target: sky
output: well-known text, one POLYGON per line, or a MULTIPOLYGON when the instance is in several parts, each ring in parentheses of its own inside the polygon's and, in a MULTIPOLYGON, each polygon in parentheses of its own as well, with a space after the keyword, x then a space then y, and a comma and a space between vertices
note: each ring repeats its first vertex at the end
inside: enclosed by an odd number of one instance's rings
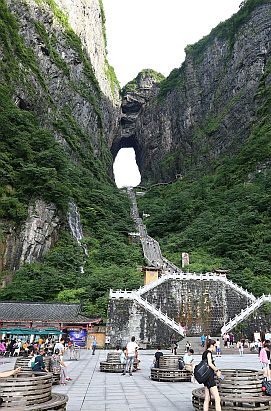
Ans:
MULTIPOLYGON (((209 33, 213 28, 239 10, 240 0, 107 0, 103 0, 106 17, 106 23, 108 58, 109 62, 114 68, 122 87, 133 78, 143 69, 151 68, 167 76, 173 69, 181 65, 185 57, 184 48, 189 44, 193 44, 209 33)), ((139 185, 140 178, 131 169, 131 165, 134 160, 134 155, 132 149, 121 149, 114 163, 121 161, 123 166, 114 165, 119 171, 115 171, 115 178, 117 186, 130 185, 139 185), (127 154, 121 155, 122 150, 127 154)))

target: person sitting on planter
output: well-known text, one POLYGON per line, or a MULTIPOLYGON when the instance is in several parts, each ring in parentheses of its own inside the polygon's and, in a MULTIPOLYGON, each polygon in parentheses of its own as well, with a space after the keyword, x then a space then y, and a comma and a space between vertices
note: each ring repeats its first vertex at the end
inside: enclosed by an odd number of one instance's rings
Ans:
POLYGON ((43 359, 44 351, 44 349, 41 349, 38 353, 38 355, 33 359, 31 367, 32 369, 32 371, 43 372, 48 372, 48 369, 47 369, 43 359))

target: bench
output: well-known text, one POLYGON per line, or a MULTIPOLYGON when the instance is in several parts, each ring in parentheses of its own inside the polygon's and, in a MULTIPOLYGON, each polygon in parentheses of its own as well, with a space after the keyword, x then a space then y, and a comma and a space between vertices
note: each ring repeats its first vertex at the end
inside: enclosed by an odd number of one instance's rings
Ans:
MULTIPOLYGON (((263 395, 261 388, 262 387, 261 380, 263 379, 263 375, 262 371, 239 369, 230 369, 228 370, 222 370, 222 374, 225 376, 224 380, 217 380, 217 384, 221 400, 222 410, 247 411, 259 411, 271 410, 271 397, 263 395)), ((200 388, 192 391, 192 402, 195 409, 200 411, 203 410, 204 395, 204 388, 200 388)), ((214 410, 214 400, 211 400, 209 410, 214 410)))
POLYGON ((47 373, 22 372, 15 376, 6 378, 0 380, 0 396, 4 401, 1 408, 7 408, 18 411, 37 411, 42 410, 53 411, 51 410, 65 411, 68 398, 66 395, 52 393, 52 373, 47 373))
POLYGON ((179 367, 179 359, 183 357, 176 355, 164 355, 160 357, 159 364, 159 368, 151 368, 151 374, 150 378, 155 381, 168 381, 172 382, 187 381, 191 381, 192 372, 184 369, 180 370, 179 367))
POLYGON ((123 372, 125 367, 125 364, 121 364, 120 359, 120 355, 121 354, 112 352, 107 354, 107 358, 106 361, 104 361, 100 362, 100 371, 105 372, 113 372, 117 373, 119 372, 123 372))
MULTIPOLYGON (((33 357, 18 357, 16 360, 14 368, 15 369, 19 367, 21 367, 22 372, 26 372, 31 373, 32 371, 31 367, 28 366, 29 360, 33 357)), ((52 373, 51 359, 51 357, 47 356, 49 357, 44 357, 43 359, 47 369, 51 372, 53 376, 53 385, 61 383, 60 382, 60 372, 58 373, 52 373)))

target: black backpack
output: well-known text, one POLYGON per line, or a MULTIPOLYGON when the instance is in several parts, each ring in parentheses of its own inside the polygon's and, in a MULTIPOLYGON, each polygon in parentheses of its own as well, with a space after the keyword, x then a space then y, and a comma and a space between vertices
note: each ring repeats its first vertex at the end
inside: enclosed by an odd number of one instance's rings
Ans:
POLYGON ((198 383, 205 383, 211 375, 212 374, 212 370, 209 366, 207 360, 202 360, 200 363, 195 366, 194 371, 194 376, 198 383))
POLYGON ((182 358, 179 358, 178 361, 178 368, 179 370, 183 370, 185 366, 185 364, 182 358))

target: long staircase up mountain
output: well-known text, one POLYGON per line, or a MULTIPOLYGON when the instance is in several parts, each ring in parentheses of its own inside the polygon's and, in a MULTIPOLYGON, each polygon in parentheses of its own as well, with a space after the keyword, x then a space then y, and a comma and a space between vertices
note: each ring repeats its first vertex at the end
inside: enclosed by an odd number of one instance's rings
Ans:
POLYGON ((230 331, 262 305, 266 302, 271 302, 271 295, 264 295, 257 299, 254 295, 231 281, 227 279, 226 275, 213 273, 194 273, 184 272, 162 255, 159 243, 154 239, 148 235, 145 225, 139 215, 137 205, 135 193, 132 188, 127 188, 127 193, 131 203, 131 213, 136 225, 139 234, 145 260, 148 264, 161 270, 161 276, 155 281, 141 287, 137 290, 130 291, 122 290, 110 290, 110 299, 126 299, 131 300, 142 307, 156 318, 163 322, 182 338, 185 338, 185 329, 173 319, 168 317, 166 313, 164 313, 146 300, 142 296, 152 289, 167 281, 174 280, 180 281, 184 280, 211 281, 224 283, 233 290, 246 297, 252 303, 243 310, 221 328, 221 335, 230 331))

